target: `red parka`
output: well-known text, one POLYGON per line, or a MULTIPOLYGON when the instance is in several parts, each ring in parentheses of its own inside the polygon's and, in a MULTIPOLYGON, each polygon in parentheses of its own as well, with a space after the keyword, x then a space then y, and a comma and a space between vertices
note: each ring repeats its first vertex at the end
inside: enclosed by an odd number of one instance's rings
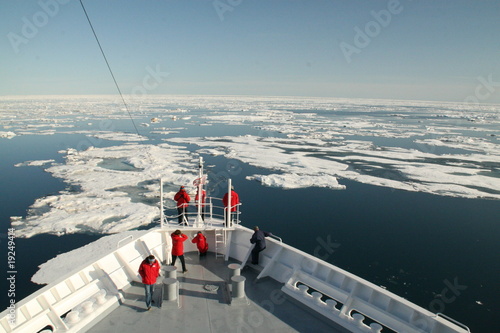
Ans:
POLYGON ((198 233, 196 237, 192 240, 192 243, 196 243, 197 245, 197 247, 200 253, 204 253, 208 251, 208 244, 206 240, 206 238, 202 233, 198 233))
POLYGON ((139 273, 142 279, 142 283, 149 285, 155 284, 158 276, 159 276, 160 265, 158 261, 156 259, 151 265, 148 260, 149 259, 144 259, 146 260, 143 260, 139 268, 139 273))
POLYGON ((206 191, 202 189, 201 200, 200 199, 199 190, 196 194, 195 201, 196 199, 197 207, 200 202, 202 206, 205 206, 206 198, 206 191))
POLYGON ((187 207, 189 202, 190 202, 190 197, 187 192, 183 189, 181 189, 175 194, 174 199, 177 203, 177 207, 187 207))
MULTIPOLYGON (((239 204, 239 197, 237 193, 233 190, 231 190, 231 211, 233 212, 237 210, 237 209, 236 205, 239 204)), ((223 203, 226 208, 228 205, 228 193, 226 193, 223 198, 223 203)))
POLYGON ((172 251, 172 255, 176 256, 180 256, 184 254, 184 249, 183 242, 189 238, 184 234, 178 235, 174 233, 171 234, 171 235, 173 243, 172 251))

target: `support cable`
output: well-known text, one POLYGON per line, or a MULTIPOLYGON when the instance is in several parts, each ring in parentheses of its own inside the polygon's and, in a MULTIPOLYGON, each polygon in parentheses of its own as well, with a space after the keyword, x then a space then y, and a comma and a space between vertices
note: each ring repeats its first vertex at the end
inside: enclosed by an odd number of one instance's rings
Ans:
POLYGON ((140 135, 140 134, 132 117, 127 104, 124 98, 117 82, 109 64, 106 56, 100 43, 89 17, 82 1, 83 0, 79 0, 88 22, 95 38, 105 61, 109 71, 112 77, 116 87, 123 102, 134 127, 138 135, 140 135))

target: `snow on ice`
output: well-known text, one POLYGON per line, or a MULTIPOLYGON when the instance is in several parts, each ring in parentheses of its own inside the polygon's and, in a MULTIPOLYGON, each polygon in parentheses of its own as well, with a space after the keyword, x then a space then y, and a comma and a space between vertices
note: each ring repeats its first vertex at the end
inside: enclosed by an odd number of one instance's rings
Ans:
POLYGON ((459 197, 500 199, 500 149, 498 141, 500 119, 497 105, 464 105, 458 103, 318 98, 215 96, 149 96, 127 100, 133 120, 150 125, 138 133, 117 130, 114 121, 130 122, 130 116, 125 112, 116 96, 58 96, 36 97, 1 97, 0 127, 7 131, 0 132, 0 139, 15 139, 24 135, 84 134, 98 144, 107 140, 111 147, 94 147, 86 145, 84 150, 67 149, 61 152, 65 155, 65 163, 59 164, 52 160, 32 161, 16 164, 20 167, 39 166, 79 190, 67 190, 35 200, 27 217, 13 222, 21 237, 29 237, 39 233, 59 234, 81 232, 116 233, 146 225, 159 216, 159 209, 155 202, 158 195, 158 179, 163 178, 167 185, 166 197, 172 196, 179 184, 190 184, 196 176, 194 165, 198 154, 219 155, 270 171, 270 173, 248 175, 246 179, 258 181, 263 185, 290 189, 305 187, 325 187, 337 190, 345 189, 341 179, 404 190, 459 197), (211 135, 197 134, 202 129, 211 135), (162 118, 161 123, 149 121, 162 118))

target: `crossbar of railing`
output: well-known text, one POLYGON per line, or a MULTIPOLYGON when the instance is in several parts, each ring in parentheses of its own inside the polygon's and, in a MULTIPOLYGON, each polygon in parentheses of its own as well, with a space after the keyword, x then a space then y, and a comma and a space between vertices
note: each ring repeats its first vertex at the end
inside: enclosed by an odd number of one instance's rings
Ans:
POLYGON ((455 324, 459 326, 460 326, 465 329, 470 333, 470 329, 464 324, 448 316, 443 314, 444 313, 437 313, 435 314, 439 317, 442 317, 447 320, 454 323, 455 324))
POLYGON ((117 250, 120 246, 120 244, 121 242, 126 240, 130 238, 133 239, 133 235, 130 235, 122 239, 117 242, 117 250))
POLYGON ((280 243, 282 243, 282 238, 279 237, 273 234, 272 233, 269 237, 275 238, 275 239, 279 240, 280 243))
MULTIPOLYGON (((209 219, 216 218, 222 218, 225 222, 226 218, 226 214, 228 210, 227 207, 220 206, 212 204, 212 199, 221 200, 223 199, 212 197, 208 197, 208 204, 207 202, 203 204, 204 207, 208 207, 208 210, 203 211, 202 213, 208 215, 209 219), (223 212, 223 214, 214 213, 214 207, 219 211, 223 212)), ((232 209, 234 207, 238 208, 235 213, 236 217, 235 224, 240 224, 240 220, 239 217, 241 213, 239 210, 240 203, 237 204, 228 208, 232 209)), ((184 213, 184 217, 194 217, 198 216, 198 210, 194 211, 188 211, 184 213)), ((177 214, 175 215, 164 215, 165 219, 177 219, 183 214, 177 214)), ((189 203, 188 206, 195 207, 197 206, 197 203, 189 203)))

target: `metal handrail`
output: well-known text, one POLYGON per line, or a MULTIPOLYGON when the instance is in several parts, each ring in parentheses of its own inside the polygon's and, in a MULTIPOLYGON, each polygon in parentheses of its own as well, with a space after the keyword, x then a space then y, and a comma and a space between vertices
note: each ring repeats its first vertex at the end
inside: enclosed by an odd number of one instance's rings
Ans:
POLYGON ((469 328, 464 324, 463 324, 452 318, 443 314, 444 313, 436 313, 436 316, 441 317, 442 317, 447 320, 453 323, 466 329, 469 333, 471 332, 469 328))
POLYGON ((122 239, 117 242, 117 250, 120 246, 120 243, 123 241, 129 239, 127 238, 132 238, 133 240, 133 235, 130 235, 122 239))
MULTIPOLYGON (((203 207, 210 207, 213 205, 210 203, 204 203, 200 205, 203 207)), ((165 215, 166 217, 171 218, 175 218, 180 216, 180 214, 176 214, 178 215, 165 215)), ((191 211, 189 211, 185 214, 190 215, 197 215, 197 211, 195 212, 191 211)), ((188 206, 196 206, 199 204, 197 203, 190 202, 189 201, 188 206)), ((173 208, 168 208, 171 209, 175 209, 173 208)), ((174 208, 177 209, 177 207, 174 208)))
POLYGON ((279 237, 273 234, 272 234, 268 236, 276 239, 279 240, 280 243, 282 243, 282 238, 279 237))
MULTIPOLYGON (((207 197, 205 203, 190 202, 186 205, 194 207, 201 205, 206 209, 205 213, 211 221, 212 218, 221 218, 225 220, 226 214, 228 207, 220 206, 212 204, 212 199, 223 201, 221 198, 211 197, 207 197), (216 208, 217 210, 222 212, 222 214, 218 214, 213 212, 213 208, 216 208)), ((237 204, 228 208, 231 209, 234 207, 237 207, 237 210, 232 213, 236 213, 237 218, 234 224, 238 224, 241 222, 239 219, 240 214, 239 207, 242 203, 237 204)), ((185 216, 190 217, 197 216, 198 212, 192 210, 185 213, 185 216)), ((174 219, 178 218, 181 214, 177 214, 173 215, 164 215, 164 219, 174 219)), ((173 209, 172 207, 168 210, 173 209)))

